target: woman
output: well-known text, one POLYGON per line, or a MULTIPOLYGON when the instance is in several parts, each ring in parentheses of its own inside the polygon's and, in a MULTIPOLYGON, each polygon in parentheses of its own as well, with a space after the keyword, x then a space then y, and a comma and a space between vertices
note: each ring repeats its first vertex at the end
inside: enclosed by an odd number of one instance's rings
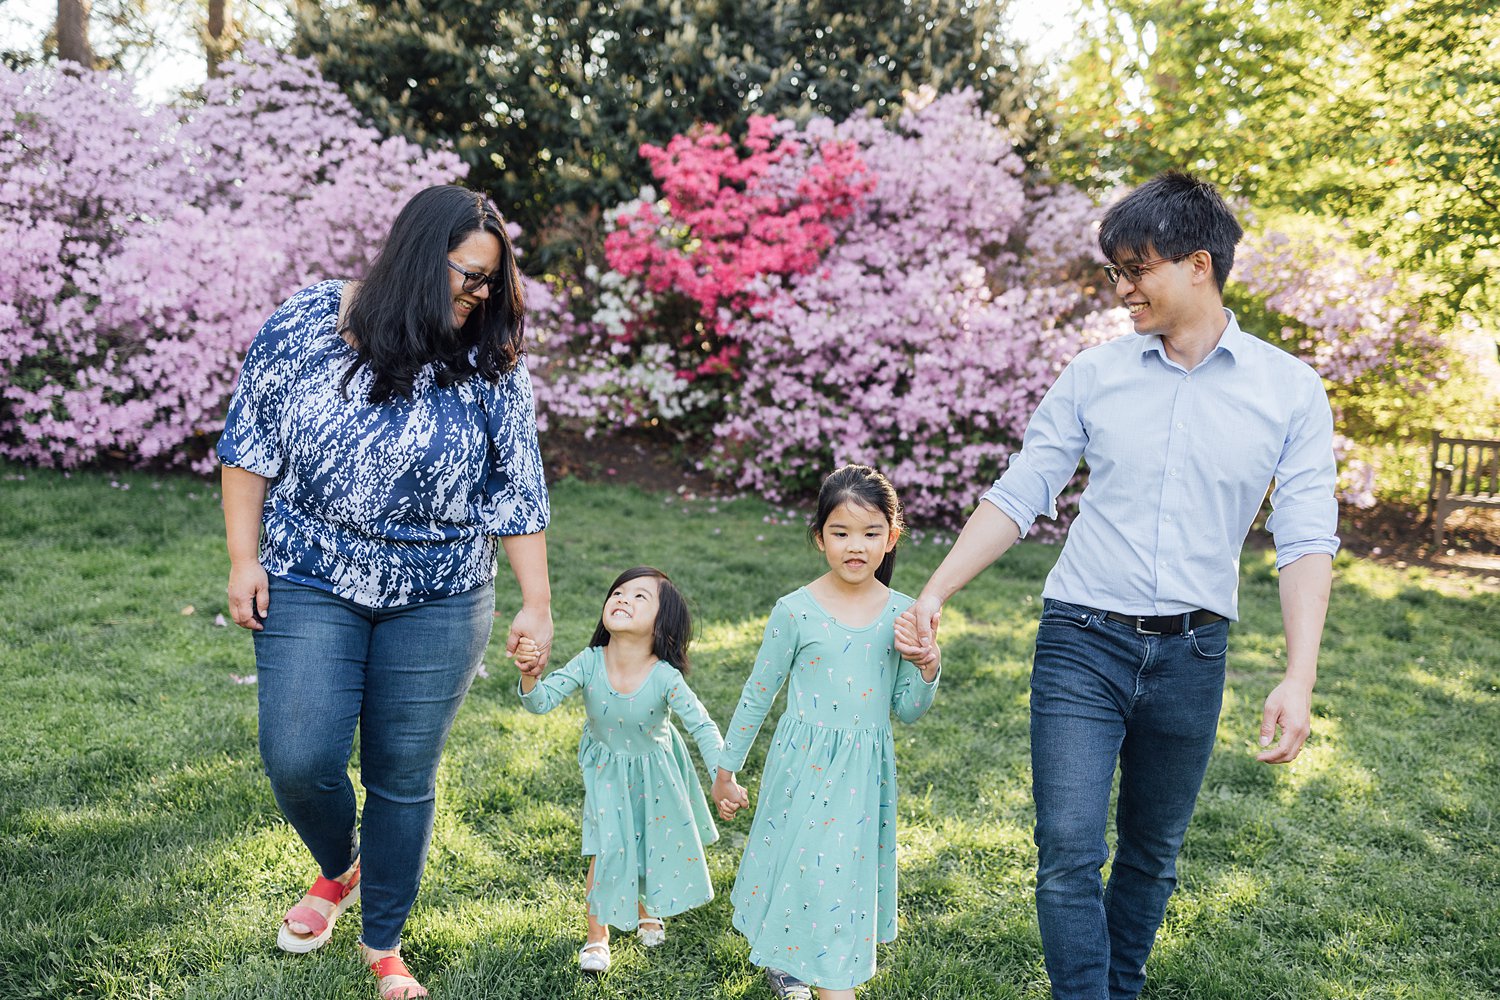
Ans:
POLYGON ((506 644, 510 654, 524 636, 548 652, 553 634, 544 530, 550 513, 539 453, 530 380, 522 361, 523 303, 513 251, 498 213, 486 198, 459 186, 424 189, 402 209, 364 282, 325 281, 297 293, 276 311, 250 346, 219 445, 230 569, 228 601, 235 623, 253 631, 259 684, 259 742, 276 801, 311 852, 322 874, 281 925, 277 943, 287 951, 307 952, 326 944, 339 913, 363 896, 362 949, 384 1000, 428 995, 399 958, 400 935, 418 887, 433 826, 435 773, 451 724, 483 657, 494 612, 494 578, 498 537, 523 595, 506 644), (360 772, 367 795, 361 822, 347 768, 357 723, 361 732, 360 772))

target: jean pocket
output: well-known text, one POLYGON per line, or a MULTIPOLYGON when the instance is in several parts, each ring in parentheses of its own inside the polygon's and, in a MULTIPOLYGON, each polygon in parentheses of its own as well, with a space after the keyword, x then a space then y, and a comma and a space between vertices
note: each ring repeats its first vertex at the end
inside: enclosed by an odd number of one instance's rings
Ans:
POLYGON ((1228 622, 1222 622, 1189 632, 1187 637, 1193 654, 1200 659, 1209 660, 1220 660, 1226 656, 1228 644, 1228 622))
POLYGON ((1065 625, 1085 630, 1095 623, 1095 615, 1092 610, 1058 601, 1049 601, 1044 607, 1040 620, 1040 626, 1057 625, 1065 625))

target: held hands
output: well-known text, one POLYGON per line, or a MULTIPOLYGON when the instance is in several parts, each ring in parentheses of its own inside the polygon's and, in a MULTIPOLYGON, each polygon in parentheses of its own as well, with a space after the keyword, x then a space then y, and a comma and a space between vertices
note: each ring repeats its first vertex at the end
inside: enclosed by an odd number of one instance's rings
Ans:
POLYGON ((896 647, 902 657, 912 662, 922 670, 924 678, 930 682, 937 673, 940 657, 936 642, 936 635, 941 615, 941 603, 936 597, 924 595, 918 598, 898 619, 895 625, 896 647))
POLYGON ((749 806, 749 798, 747 790, 736 781, 733 773, 718 768, 710 793, 712 799, 717 806, 721 819, 728 821, 733 820, 739 809, 749 806))
POLYGON ((545 660, 540 646, 529 636, 523 636, 518 639, 515 650, 512 655, 519 672, 524 676, 534 680, 539 679, 544 668, 545 660))
POLYGON ((1311 691, 1309 687, 1291 680, 1284 680, 1271 693, 1265 701, 1259 736, 1259 746, 1266 748, 1255 758, 1261 762, 1274 764, 1290 762, 1296 758, 1310 733, 1310 709, 1311 691), (1278 726, 1281 730, 1280 739, 1272 745, 1278 726))
POLYGON ((540 677, 547 664, 553 637, 553 625, 549 608, 532 608, 524 605, 515 617, 507 638, 506 655, 515 659, 522 674, 535 680, 540 677), (523 642, 529 643, 529 651, 524 662, 518 652, 523 642))
POLYGON ((259 620, 266 617, 269 607, 268 576, 259 561, 248 564, 232 564, 227 589, 229 608, 232 620, 241 627, 254 631, 261 631, 264 627, 259 620))
POLYGON ((937 675, 940 665, 940 650, 931 632, 924 641, 918 637, 918 622, 909 609, 895 621, 895 646, 902 657, 917 666, 926 681, 930 684, 937 675))

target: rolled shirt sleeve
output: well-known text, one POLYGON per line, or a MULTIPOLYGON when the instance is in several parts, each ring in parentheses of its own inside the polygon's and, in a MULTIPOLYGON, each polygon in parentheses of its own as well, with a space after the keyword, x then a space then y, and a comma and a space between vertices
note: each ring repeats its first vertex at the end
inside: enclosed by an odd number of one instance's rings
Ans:
POLYGON ((1288 434, 1278 461, 1270 498, 1273 511, 1265 525, 1274 538, 1278 570, 1308 553, 1335 554, 1341 542, 1337 535, 1338 511, 1335 490, 1337 474, 1333 450, 1333 416, 1321 380, 1309 369, 1302 381, 1305 385, 1297 411, 1288 427, 1288 434))
POLYGON ((1079 414, 1076 397, 1078 378, 1075 366, 1070 364, 1044 396, 1034 413, 1024 435, 1021 450, 1013 455, 1005 472, 980 499, 993 503, 1017 524, 1024 538, 1038 517, 1057 517, 1056 498, 1076 473, 1087 442, 1087 434, 1079 414))

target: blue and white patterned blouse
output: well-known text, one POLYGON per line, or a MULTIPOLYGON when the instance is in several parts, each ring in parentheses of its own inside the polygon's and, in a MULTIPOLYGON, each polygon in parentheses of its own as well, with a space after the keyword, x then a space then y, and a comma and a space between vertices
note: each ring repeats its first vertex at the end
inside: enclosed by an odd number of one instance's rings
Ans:
POLYGON ((537 437, 532 389, 527 369, 520 362, 494 386, 479 376, 440 388, 428 367, 417 374, 412 398, 371 405, 367 398, 373 374, 363 366, 343 391, 340 384, 355 354, 336 330, 343 281, 325 281, 292 295, 267 321, 250 346, 217 449, 221 462, 273 480, 265 502, 261 561, 268 574, 325 590, 367 607, 394 607, 464 592, 494 579, 498 537, 534 533, 547 527, 550 511, 537 437))

